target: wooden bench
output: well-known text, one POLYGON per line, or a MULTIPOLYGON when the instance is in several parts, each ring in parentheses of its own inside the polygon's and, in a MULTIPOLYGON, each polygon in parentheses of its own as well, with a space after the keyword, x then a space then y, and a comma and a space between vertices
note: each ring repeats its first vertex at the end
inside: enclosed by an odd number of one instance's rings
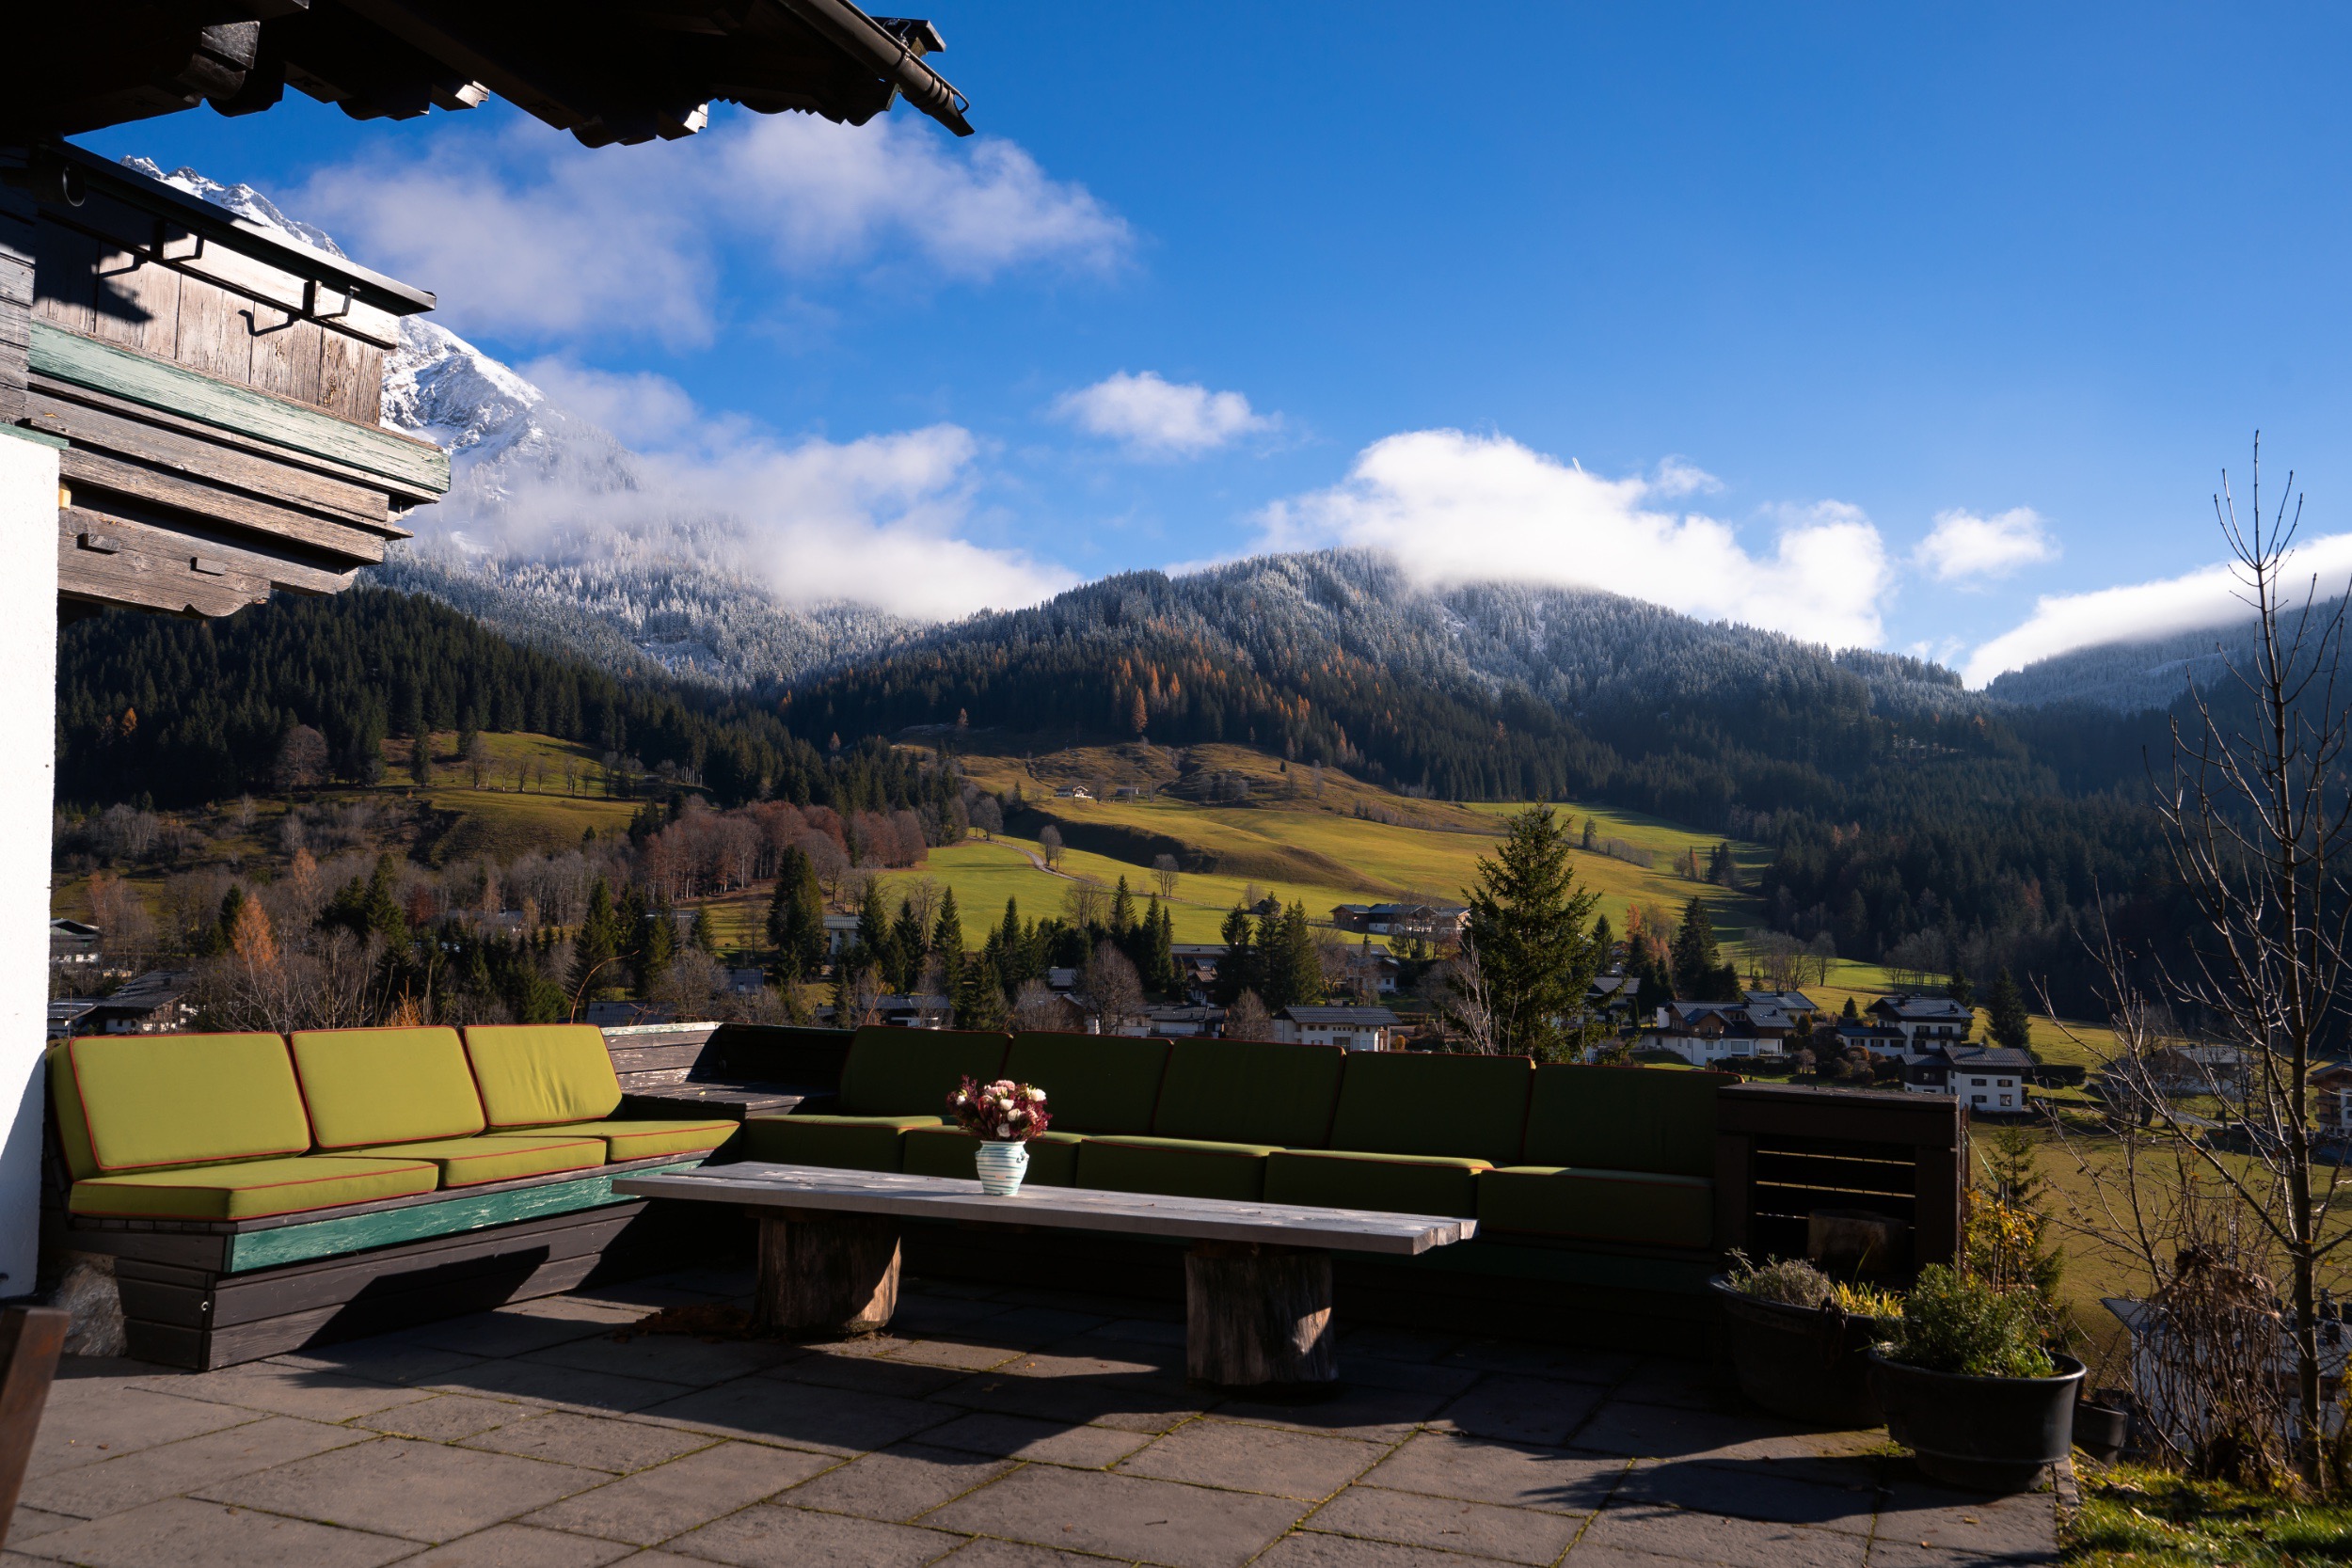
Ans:
POLYGON ((603 1031, 624 1095, 625 1113, 650 1117, 711 1116, 740 1121, 754 1115, 785 1115, 833 1095, 837 1090, 853 1031, 731 1023, 698 1022, 613 1027, 603 1031))

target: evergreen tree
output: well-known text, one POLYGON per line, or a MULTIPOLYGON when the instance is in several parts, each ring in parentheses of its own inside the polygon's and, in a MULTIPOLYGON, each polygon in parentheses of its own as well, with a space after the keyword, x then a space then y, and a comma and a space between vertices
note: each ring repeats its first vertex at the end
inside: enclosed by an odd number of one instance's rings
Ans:
POLYGON ((412 783, 420 787, 430 787, 433 782, 432 760, 432 744, 430 733, 421 728, 414 734, 407 770, 412 783))
POLYGON ((1738 886, 1738 868, 1728 842, 1720 842, 1710 853, 1708 873, 1708 881, 1729 888, 1738 886))
POLYGON ((223 895, 215 921, 203 939, 202 949, 206 954, 215 955, 228 951, 247 896, 241 883, 232 882, 223 895))
POLYGON ((1262 1001, 1271 1013, 1289 1006, 1321 1003, 1324 991, 1320 962, 1303 902, 1295 902, 1287 911, 1263 916, 1259 923, 1258 942, 1262 1001))
POLYGON ((1596 915, 1592 930, 1592 940, 1598 953, 1602 966, 1605 970, 1613 958, 1614 937, 1613 928, 1605 914, 1596 915))
POLYGON ((1995 1045, 2020 1051, 2027 1049, 2030 1037, 2030 1023, 2025 997, 2007 968, 2002 968, 1989 990, 1985 1002, 1988 1018, 1988 1034, 1995 1045))
POLYGON ((815 868, 807 854, 796 846, 784 850, 766 927, 770 943, 776 951, 773 973, 780 985, 814 977, 824 961, 827 943, 822 896, 815 868))
POLYGON ((691 927, 691 942, 693 947, 707 954, 717 955, 718 949, 715 929, 710 914, 709 907, 707 903, 696 906, 691 927))
POLYGON ((620 923, 608 881, 599 875, 592 884, 587 911, 574 942, 574 954, 566 990, 574 1004, 582 1004, 593 998, 594 991, 612 984, 612 971, 621 947, 620 923))
POLYGON ((1975 1005, 1973 988, 1964 972, 1955 966, 1945 988, 1945 995, 1963 1007, 1973 1008, 1975 1005))
MULTIPOLYGON (((954 992, 956 1027, 966 1030, 997 1031, 1009 1027, 1009 1014, 1003 990, 996 985, 992 968, 986 962, 963 965, 960 988, 954 992)), ((993 930, 989 942, 995 943, 998 939, 993 930)))
POLYGON ((1856 1022, 1860 1021, 1860 1015, 1855 999, 1850 995, 1846 999, 1843 1005, 1841 1015, 1843 1021, 1849 1022, 1856 1022))
POLYGON ((1113 941, 1123 947, 1135 929, 1136 920, 1133 897, 1126 876, 1122 873, 1118 879, 1110 914, 1110 935, 1113 941))
POLYGON ((893 933, 892 924, 879 881, 869 880, 865 891, 856 935, 857 969, 880 973, 885 985, 893 985, 900 964, 893 933))
POLYGON ((1148 990, 1163 996, 1180 995, 1181 984, 1172 953, 1173 922, 1172 911, 1154 894, 1149 900, 1143 924, 1145 934, 1143 956, 1137 966, 1148 990))
POLYGON ((1479 886, 1470 893, 1466 938, 1478 956, 1498 1051, 1550 1061, 1581 1049, 1583 1031, 1573 1022, 1585 1007, 1586 992, 1601 963, 1589 928, 1597 895, 1575 884, 1565 825, 1548 804, 1513 815, 1494 859, 1479 859, 1479 886))
POLYGON ((1702 899, 1694 895, 1688 902, 1670 949, 1669 961, 1677 996, 1691 1000, 1730 1002, 1739 1000, 1740 992, 1736 970, 1722 959, 1709 915, 1702 899))
POLYGON ((1262 979, 1252 921, 1247 911, 1237 905, 1224 919, 1221 933, 1226 951, 1216 960, 1215 995, 1219 1005, 1231 1006, 1244 991, 1258 993, 1262 979))
POLYGON ((960 1000, 963 990, 963 973, 966 967, 963 934, 953 888, 943 889, 939 910, 930 936, 930 948, 942 958, 942 991, 952 1000, 960 1000))
POLYGON ((901 994, 912 994, 918 989, 929 950, 929 934, 910 900, 902 899, 892 926, 890 940, 896 964, 886 969, 893 990, 901 994))

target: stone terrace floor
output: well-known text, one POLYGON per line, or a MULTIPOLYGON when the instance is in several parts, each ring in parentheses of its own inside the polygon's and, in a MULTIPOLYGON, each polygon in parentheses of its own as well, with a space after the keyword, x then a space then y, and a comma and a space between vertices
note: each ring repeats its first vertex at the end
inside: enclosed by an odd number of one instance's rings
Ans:
POLYGON ((1614 1568, 1698 1563, 1841 1568, 2043 1562, 2053 1556, 2053 1498, 1977 1499, 1924 1485, 1877 1433, 1806 1433, 1744 1410, 1697 1364, 1368 1328, 1343 1333, 1341 1397, 1298 1407, 1218 1398, 1184 1385, 1179 1315, 1144 1304, 1057 1291, 914 1285, 890 1338, 813 1348, 613 1334, 655 1306, 745 1296, 749 1276, 709 1271, 545 1301, 199 1376, 124 1362, 68 1362, 51 1401, 5 1560, 126 1568, 358 1568, 395 1561, 449 1568, 707 1568, 707 1564, 1102 1568, 1105 1560, 1205 1568, 1475 1568, 1492 1562, 1614 1568))

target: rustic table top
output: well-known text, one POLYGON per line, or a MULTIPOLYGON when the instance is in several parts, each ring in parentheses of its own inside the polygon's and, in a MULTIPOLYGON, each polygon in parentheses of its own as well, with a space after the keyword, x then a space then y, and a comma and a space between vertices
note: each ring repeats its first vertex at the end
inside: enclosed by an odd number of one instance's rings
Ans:
POLYGON ((755 1208, 892 1214, 919 1218, 1112 1231, 1175 1238, 1411 1256, 1470 1238, 1477 1232, 1474 1219, 1259 1203, 1050 1186, 1025 1186, 1012 1197, 987 1196, 977 1180, 751 1162, 679 1173, 614 1179, 613 1192, 627 1196, 725 1202, 755 1208))

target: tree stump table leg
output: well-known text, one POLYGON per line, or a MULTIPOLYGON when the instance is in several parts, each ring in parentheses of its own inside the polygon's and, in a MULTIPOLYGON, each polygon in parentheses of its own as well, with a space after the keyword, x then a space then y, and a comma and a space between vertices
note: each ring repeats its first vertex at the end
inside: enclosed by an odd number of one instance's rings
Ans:
POLYGON ((899 1238, 896 1221, 883 1215, 754 1209, 749 1213, 758 1222, 757 1272, 754 1315, 755 1327, 797 1338, 848 1338, 882 1331, 895 1314, 900 1274, 899 1238))
POLYGON ((1185 1259, 1187 1373, 1192 1381, 1233 1387, 1328 1385, 1337 1381, 1331 1264, 1328 1252, 1253 1243, 1203 1241, 1195 1244, 1185 1259))

